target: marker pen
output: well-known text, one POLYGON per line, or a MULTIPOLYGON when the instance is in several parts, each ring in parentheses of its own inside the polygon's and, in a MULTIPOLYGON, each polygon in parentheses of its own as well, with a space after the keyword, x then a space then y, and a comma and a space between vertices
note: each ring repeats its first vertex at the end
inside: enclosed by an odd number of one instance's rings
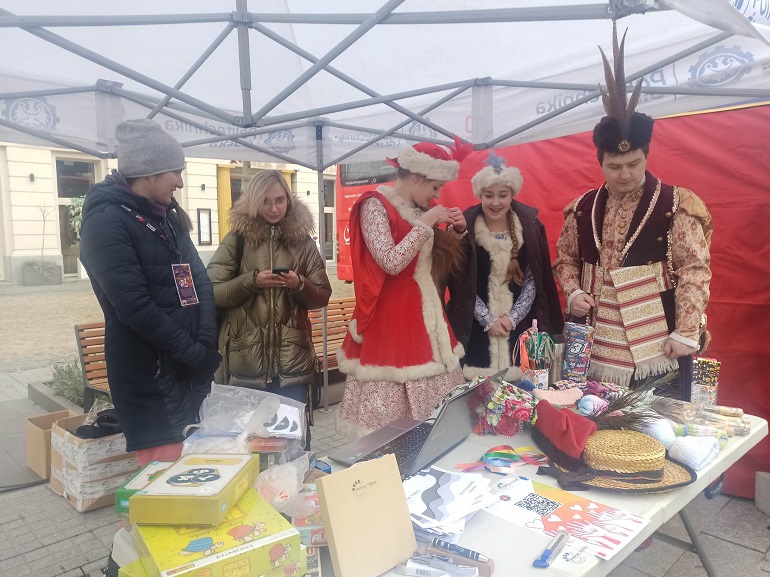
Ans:
POLYGON ((556 534, 541 555, 533 561, 533 566, 539 568, 546 568, 550 566, 569 539, 569 533, 564 529, 559 529, 556 534))
POLYGON ((446 541, 434 538, 432 544, 436 547, 469 559, 477 561, 485 562, 489 560, 486 556, 475 551, 464 548, 446 541))

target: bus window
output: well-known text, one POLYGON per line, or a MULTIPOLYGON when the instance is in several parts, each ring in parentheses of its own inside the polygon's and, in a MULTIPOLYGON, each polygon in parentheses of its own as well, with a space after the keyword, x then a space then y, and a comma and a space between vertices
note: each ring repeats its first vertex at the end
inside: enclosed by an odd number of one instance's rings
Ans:
POLYGON ((359 186, 366 186, 375 185, 395 180, 396 172, 396 168, 383 161, 375 161, 373 162, 365 162, 342 164, 338 166, 338 172, 340 185, 344 187, 359 186))

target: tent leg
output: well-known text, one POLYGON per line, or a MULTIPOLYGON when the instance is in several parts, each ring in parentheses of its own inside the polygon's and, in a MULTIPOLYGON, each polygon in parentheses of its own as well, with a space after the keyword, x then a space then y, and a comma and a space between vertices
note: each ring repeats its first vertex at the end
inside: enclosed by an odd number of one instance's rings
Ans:
MULTIPOLYGON (((319 243, 322 259, 326 264, 326 241, 325 218, 324 207, 325 209, 325 200, 323 170, 323 121, 314 121, 317 152, 316 164, 317 170, 318 204, 319 208, 318 226, 319 234, 319 243)), ((323 362, 323 390, 324 404, 323 408, 319 409, 321 413, 328 413, 332 411, 329 408, 328 371, 327 324, 327 308, 324 307, 322 313, 323 362)))

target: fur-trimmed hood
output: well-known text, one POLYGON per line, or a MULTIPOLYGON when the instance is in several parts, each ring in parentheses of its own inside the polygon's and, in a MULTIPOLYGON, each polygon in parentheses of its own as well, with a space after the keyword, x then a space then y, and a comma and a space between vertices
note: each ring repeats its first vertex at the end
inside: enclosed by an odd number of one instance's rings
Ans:
MULTIPOLYGON (((283 220, 277 224, 282 240, 291 247, 302 243, 316 232, 313 216, 307 206, 297 195, 293 193, 290 207, 283 220)), ((259 216, 251 216, 242 204, 236 202, 230 214, 230 221, 232 230, 239 234, 252 246, 256 246, 269 239, 271 225, 259 216)))

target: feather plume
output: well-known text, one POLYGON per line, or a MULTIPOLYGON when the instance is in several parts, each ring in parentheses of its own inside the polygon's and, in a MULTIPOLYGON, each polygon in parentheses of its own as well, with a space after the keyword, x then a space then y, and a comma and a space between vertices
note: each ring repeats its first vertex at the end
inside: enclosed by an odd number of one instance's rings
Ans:
POLYGON ((457 135, 453 135, 454 147, 449 147, 450 153, 453 159, 461 163, 473 150, 473 144, 467 142, 463 142, 457 135))
POLYGON ((624 47, 627 30, 624 33, 620 46, 618 46, 616 21, 613 21, 613 42, 614 66, 615 72, 614 77, 618 98, 622 105, 625 112, 627 98, 626 100, 627 88, 625 77, 624 62, 624 47))
POLYGON ((624 58, 625 42, 627 31, 623 34, 622 41, 618 43, 616 22, 613 21, 613 65, 611 65, 602 48, 599 47, 602 58, 605 76, 606 91, 600 87, 603 105, 608 116, 620 122, 625 135, 630 120, 640 96, 642 80, 640 79, 635 88, 630 100, 627 99, 627 87, 625 75, 624 58))
POLYGON ((490 151, 485 163, 491 167, 492 167, 495 172, 498 172, 504 168, 505 168, 505 160, 494 152, 495 151, 490 151))
POLYGON ((656 398, 653 394, 653 389, 666 385, 676 376, 669 373, 660 378, 614 398, 604 407, 589 414, 588 418, 594 421, 599 429, 619 429, 641 431, 648 426, 664 417, 653 405, 656 398))
POLYGON ((635 111, 637 105, 640 98, 643 81, 641 78, 637 83, 633 92, 626 106, 626 109, 623 128, 625 133, 627 134, 631 118, 635 111))

